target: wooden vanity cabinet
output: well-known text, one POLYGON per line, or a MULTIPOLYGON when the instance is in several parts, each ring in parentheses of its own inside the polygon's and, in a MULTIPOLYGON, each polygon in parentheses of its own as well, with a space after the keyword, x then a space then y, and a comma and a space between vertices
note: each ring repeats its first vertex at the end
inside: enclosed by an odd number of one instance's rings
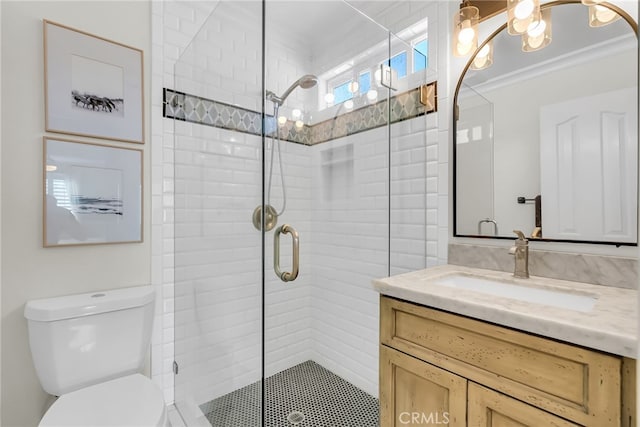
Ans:
POLYGON ((430 308, 382 296, 380 325, 380 405, 381 427, 437 425, 480 427, 558 426, 635 427, 635 361, 545 338, 430 308))

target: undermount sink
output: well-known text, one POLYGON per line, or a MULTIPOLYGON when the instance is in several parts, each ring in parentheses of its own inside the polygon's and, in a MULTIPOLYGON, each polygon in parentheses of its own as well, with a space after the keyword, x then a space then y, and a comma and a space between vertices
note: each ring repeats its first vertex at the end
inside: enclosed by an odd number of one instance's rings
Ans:
POLYGON ((454 273, 436 279, 432 282, 436 285, 482 293, 499 297, 548 306, 583 312, 588 312, 592 310, 597 300, 596 296, 571 292, 570 290, 538 287, 532 279, 523 279, 532 281, 530 286, 519 283, 483 277, 462 273, 454 273))

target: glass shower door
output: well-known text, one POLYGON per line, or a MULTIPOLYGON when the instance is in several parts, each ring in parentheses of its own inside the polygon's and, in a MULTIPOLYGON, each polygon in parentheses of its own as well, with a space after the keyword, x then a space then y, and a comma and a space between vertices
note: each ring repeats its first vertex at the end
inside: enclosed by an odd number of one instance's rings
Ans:
POLYGON ((343 1, 287 1, 267 0, 265 6, 265 127, 265 201, 277 215, 277 225, 265 234, 264 307, 264 418, 266 426, 377 426, 378 330, 378 295, 371 286, 371 279, 388 275, 388 148, 388 91, 375 76, 380 64, 388 58, 389 33, 343 1))
POLYGON ((416 103, 424 75, 400 76, 400 69, 412 66, 412 46, 343 1, 219 1, 175 66, 174 88, 166 93, 165 107, 173 117, 174 206, 175 354, 175 403, 187 426, 378 426, 378 296, 370 282, 393 271, 423 268, 425 244, 420 247, 419 212, 412 216, 415 223, 404 220, 407 209, 423 209, 425 182, 425 130, 424 109, 416 103))
POLYGON ((175 376, 175 404, 188 426, 261 426, 262 327, 262 233, 252 225, 251 214, 262 202, 262 5, 260 1, 220 1, 175 65, 174 91, 166 95, 167 106, 174 113, 174 204, 175 356, 178 372, 175 376), (243 390, 242 394, 232 394, 237 390, 243 390))

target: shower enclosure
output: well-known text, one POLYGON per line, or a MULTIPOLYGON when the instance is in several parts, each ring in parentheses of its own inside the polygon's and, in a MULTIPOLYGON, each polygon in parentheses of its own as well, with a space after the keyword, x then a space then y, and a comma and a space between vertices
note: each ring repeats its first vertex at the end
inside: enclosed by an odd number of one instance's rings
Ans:
POLYGON ((175 403, 187 426, 377 426, 378 363, 378 294, 372 290, 371 279, 427 266, 426 215, 428 122, 424 105, 420 103, 420 88, 428 79, 426 21, 407 13, 405 33, 394 34, 346 2, 340 1, 220 1, 174 66, 174 87, 165 89, 165 116, 174 119, 174 193, 175 403))

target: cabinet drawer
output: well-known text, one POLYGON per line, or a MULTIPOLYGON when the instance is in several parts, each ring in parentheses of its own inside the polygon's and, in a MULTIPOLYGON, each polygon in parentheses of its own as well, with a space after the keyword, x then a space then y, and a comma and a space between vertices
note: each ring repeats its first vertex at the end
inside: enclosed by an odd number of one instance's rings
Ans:
POLYGON ((620 405, 612 402, 621 402, 621 360, 615 357, 568 344, 562 343, 465 317, 388 298, 381 297, 381 343, 387 345, 521 400, 583 425, 620 426, 620 405))

